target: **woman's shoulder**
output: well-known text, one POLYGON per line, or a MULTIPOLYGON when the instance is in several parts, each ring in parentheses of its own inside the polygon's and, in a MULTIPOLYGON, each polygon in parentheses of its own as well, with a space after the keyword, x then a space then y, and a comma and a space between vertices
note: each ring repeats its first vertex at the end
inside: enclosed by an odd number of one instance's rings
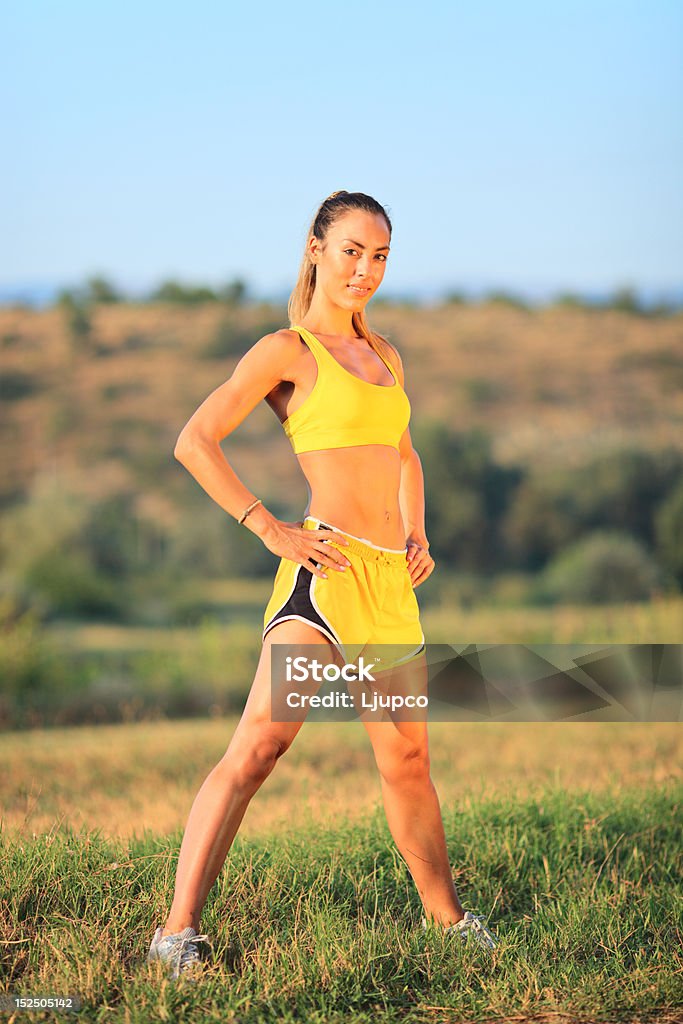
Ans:
POLYGON ((262 336, 254 343, 240 362, 251 371, 280 379, 291 379, 291 375, 296 373, 303 353, 307 350, 297 332, 286 328, 282 328, 262 336))
POLYGON ((259 339, 258 344, 264 344, 272 348, 278 347, 281 348, 291 348, 301 344, 301 337, 297 331, 287 328, 281 328, 264 335, 259 339))
POLYGON ((253 348, 262 354, 280 363, 295 357, 305 348, 298 333, 288 328, 282 328, 264 335, 256 341, 253 348))

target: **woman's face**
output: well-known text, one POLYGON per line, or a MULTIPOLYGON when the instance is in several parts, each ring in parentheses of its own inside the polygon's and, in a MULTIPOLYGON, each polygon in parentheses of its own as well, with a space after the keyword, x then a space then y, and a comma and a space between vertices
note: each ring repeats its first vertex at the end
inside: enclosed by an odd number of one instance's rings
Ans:
POLYGON ((361 311, 382 282, 389 253, 390 236, 387 224, 382 215, 356 210, 348 212, 336 221, 329 230, 323 248, 318 240, 313 237, 310 241, 310 255, 316 266, 316 289, 321 288, 331 302, 345 309, 361 311))

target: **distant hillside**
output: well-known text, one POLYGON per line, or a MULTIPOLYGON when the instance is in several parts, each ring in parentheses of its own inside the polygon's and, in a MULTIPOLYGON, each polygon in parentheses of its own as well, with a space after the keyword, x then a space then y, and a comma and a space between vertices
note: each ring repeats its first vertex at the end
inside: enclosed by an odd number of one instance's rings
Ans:
MULTIPOLYGON (((84 323, 60 308, 38 311, 0 308, 0 374, 2 466, 0 501, 7 506, 24 494, 37 470, 73 471, 94 497, 131 485, 144 492, 155 515, 173 518, 175 502, 193 485, 172 455, 175 438, 200 401, 229 376, 241 353, 265 333, 287 324, 284 308, 262 305, 232 310, 218 303, 192 308, 128 304, 96 307, 84 323)), ((431 309, 391 306, 369 307, 370 323, 397 345, 403 356, 416 431, 426 420, 439 419, 457 432, 479 427, 491 434, 497 460, 542 466, 581 459, 631 442, 651 449, 667 445, 683 448, 683 314, 651 319, 615 311, 550 307, 529 311, 491 302, 486 305, 444 305, 431 309)), ((270 409, 263 403, 224 445, 238 472, 257 494, 281 494, 283 500, 303 508, 306 490, 287 441, 270 409)))

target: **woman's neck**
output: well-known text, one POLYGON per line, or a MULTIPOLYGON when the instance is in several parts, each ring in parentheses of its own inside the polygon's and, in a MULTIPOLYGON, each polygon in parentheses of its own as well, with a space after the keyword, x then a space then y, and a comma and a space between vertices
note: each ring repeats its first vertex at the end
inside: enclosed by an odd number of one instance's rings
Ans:
POLYGON ((353 311, 345 310, 337 306, 332 306, 326 302, 316 302, 315 296, 301 323, 314 333, 319 333, 327 335, 349 338, 355 338, 357 335, 352 323, 353 311))

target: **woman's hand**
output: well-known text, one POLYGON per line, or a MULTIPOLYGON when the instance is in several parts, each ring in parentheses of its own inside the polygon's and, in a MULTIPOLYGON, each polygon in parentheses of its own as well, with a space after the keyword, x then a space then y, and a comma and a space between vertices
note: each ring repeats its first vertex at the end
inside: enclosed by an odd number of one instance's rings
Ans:
POLYGON ((429 576, 435 568, 435 563, 428 550, 429 545, 425 542, 421 543, 417 541, 408 539, 407 544, 407 549, 406 558, 413 588, 415 588, 424 582, 429 576))
POLYGON ((310 560, 338 571, 343 571, 351 564, 343 554, 326 541, 332 540, 343 546, 348 546, 348 542, 342 534, 330 529, 303 530, 303 521, 289 524, 275 519, 269 526, 268 531, 261 538, 265 546, 275 554, 303 565, 316 576, 327 579, 327 574, 310 560))

